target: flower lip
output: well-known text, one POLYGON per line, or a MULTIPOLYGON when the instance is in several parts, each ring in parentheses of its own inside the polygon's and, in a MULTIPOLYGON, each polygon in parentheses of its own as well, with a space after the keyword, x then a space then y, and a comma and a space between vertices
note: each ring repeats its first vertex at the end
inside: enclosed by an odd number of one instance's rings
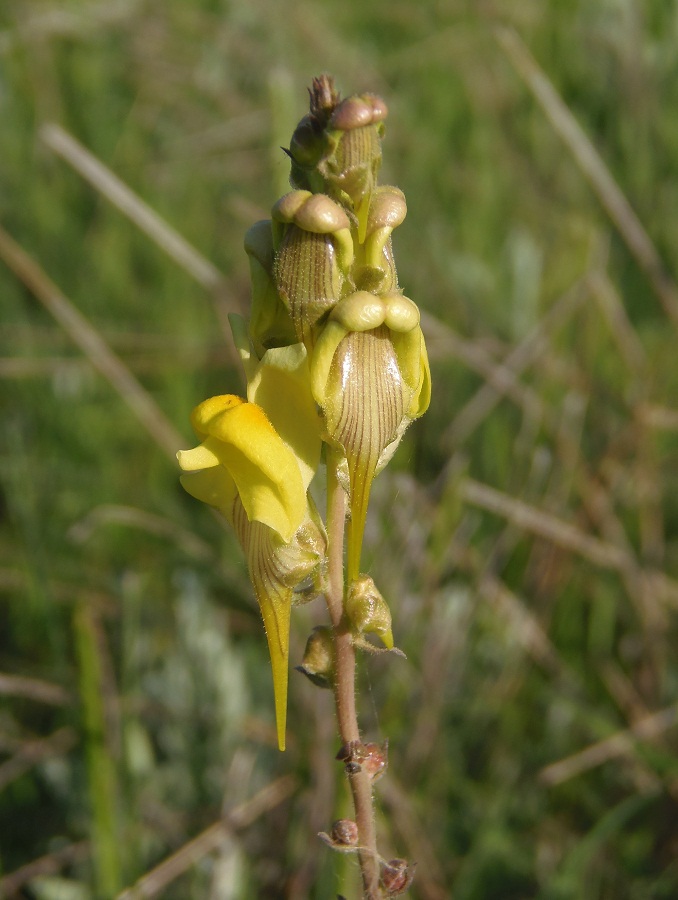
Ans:
POLYGON ((304 518, 307 509, 306 492, 297 458, 272 425, 261 407, 233 395, 220 395, 204 401, 192 412, 191 421, 196 432, 203 440, 203 453, 196 458, 194 450, 178 454, 179 464, 185 471, 196 472, 200 468, 213 468, 217 465, 226 471, 234 483, 249 520, 260 522, 274 529, 285 542, 289 542, 304 518))

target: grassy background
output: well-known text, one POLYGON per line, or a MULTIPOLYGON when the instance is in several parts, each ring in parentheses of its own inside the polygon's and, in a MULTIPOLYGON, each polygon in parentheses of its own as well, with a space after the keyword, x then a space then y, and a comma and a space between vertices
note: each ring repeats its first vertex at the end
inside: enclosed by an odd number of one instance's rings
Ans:
MULTIPOLYGON (((286 187, 287 167, 280 149, 305 108, 310 77, 329 70, 344 92, 379 91, 390 105, 383 179, 404 189, 410 212, 394 241, 401 285, 425 312, 435 388, 433 408, 408 434, 392 466, 376 481, 365 560, 394 612, 394 632, 408 659, 367 659, 361 669, 363 724, 370 739, 390 738, 390 771, 377 788, 384 851, 419 861, 414 899, 648 900, 678 896, 678 819, 676 607, 678 600, 678 436, 676 326, 655 286, 624 240, 628 214, 610 216, 492 29, 499 21, 514 27, 589 137, 674 277, 678 227, 678 14, 664 0, 524 0, 520 3, 408 2, 165 0, 5 0, 0 6, 0 223, 135 374, 189 447, 188 413, 203 397, 240 387, 222 325, 224 308, 247 308, 249 275, 241 237, 286 187), (219 290, 208 291, 46 144, 42 125, 58 122, 224 273, 219 290)), ((355 894, 353 861, 334 858, 313 836, 346 809, 329 697, 298 677, 291 680, 288 752, 275 750, 271 688, 263 634, 234 539, 180 489, 175 465, 65 330, 9 267, 6 243, 0 264, 0 894, 42 900, 160 896, 168 898, 319 898, 355 894), (224 811, 230 827, 209 830, 224 811)), ((324 610, 317 603, 294 616, 294 659, 324 610)))

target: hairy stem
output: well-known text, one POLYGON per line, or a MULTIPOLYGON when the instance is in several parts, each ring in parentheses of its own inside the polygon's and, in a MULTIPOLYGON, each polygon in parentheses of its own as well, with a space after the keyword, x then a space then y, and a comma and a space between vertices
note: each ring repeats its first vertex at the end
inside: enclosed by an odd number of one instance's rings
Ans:
MULTIPOLYGON (((342 745, 360 740, 355 698, 355 651, 352 636, 343 616, 344 582, 344 563, 343 558, 346 505, 346 496, 337 479, 335 454, 328 450, 327 476, 328 490, 328 507, 327 524, 329 543, 328 551, 329 557, 327 604, 334 632, 335 646, 335 699, 338 727, 342 745)), ((359 858, 366 900, 378 900, 382 896, 379 886, 379 860, 376 842, 376 832, 371 781, 366 771, 360 770, 348 776, 353 799, 360 846, 359 858)))

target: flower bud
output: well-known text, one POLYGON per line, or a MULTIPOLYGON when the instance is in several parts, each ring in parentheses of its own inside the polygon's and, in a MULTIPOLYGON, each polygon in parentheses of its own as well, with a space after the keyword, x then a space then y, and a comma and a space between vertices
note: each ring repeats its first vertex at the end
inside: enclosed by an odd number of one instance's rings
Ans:
POLYGON ((292 136, 288 153, 293 162, 303 167, 314 167, 320 160, 325 152, 326 142, 322 129, 316 119, 310 115, 306 115, 299 122, 292 136))
POLYGON ((370 576, 362 575, 350 583, 345 604, 345 612, 354 634, 359 635, 373 633, 379 637, 387 648, 393 648, 392 622, 389 607, 370 576))
POLYGON ((386 772, 388 764, 388 740, 381 744, 370 742, 352 741, 342 745, 335 758, 344 763, 347 774, 352 775, 364 770, 373 782, 377 780, 386 772))
POLYGON ((333 849, 340 852, 352 852, 358 849, 359 834, 357 825, 354 821, 347 819, 341 819, 334 822, 330 834, 323 832, 319 832, 319 837, 329 846, 333 849))
POLYGON ((334 642, 331 628, 327 626, 318 626, 313 631, 307 641, 305 650, 301 665, 295 668, 305 675, 317 686, 332 689, 334 682, 334 642))
POLYGON ((387 114, 387 107, 382 99, 371 94, 348 97, 337 104, 329 120, 327 128, 332 150, 318 167, 327 182, 327 192, 340 198, 352 207, 358 218, 358 235, 360 243, 364 240, 367 218, 371 196, 377 184, 377 176, 381 163, 381 140, 384 130, 383 121, 387 114))
POLYGON ((357 95, 341 100, 330 78, 324 76, 314 80, 310 95, 310 113, 300 121, 293 135, 288 153, 292 162, 290 180, 293 186, 316 193, 325 193, 338 199, 357 214, 359 239, 363 241, 371 195, 376 186, 376 180, 381 161, 381 140, 387 108, 383 100, 372 94, 357 95))
POLYGON ((303 117, 294 132, 287 152, 291 162, 290 181, 294 187, 308 189, 314 192, 323 192, 325 188, 325 180, 319 169, 320 163, 331 151, 331 142, 326 130, 327 124, 340 99, 339 95, 330 76, 324 75, 314 79, 310 91, 310 110, 308 115, 303 117))
POLYGON ((254 224, 245 235, 244 246, 249 258, 252 287, 252 306, 249 327, 249 333, 259 354, 269 347, 290 345, 296 341, 295 329, 287 308, 280 298, 273 279, 273 266, 274 258, 271 220, 263 220, 254 224))
POLYGON ((321 167, 328 186, 327 191, 342 197, 346 196, 357 215, 360 223, 359 238, 363 240, 370 197, 377 183, 377 175, 382 162, 381 138, 384 126, 371 124, 366 126, 346 131, 337 131, 335 135, 337 143, 333 155, 322 163, 321 167))
POLYGON ((410 865, 405 859, 395 858, 386 863, 382 864, 380 876, 381 885, 385 889, 387 898, 403 894, 411 885, 413 881, 415 865, 410 865))
POLYGON ((374 782, 380 779, 386 771, 388 764, 388 741, 384 741, 384 743, 380 744, 373 742, 368 742, 363 745, 363 758, 361 761, 362 768, 366 771, 372 782, 374 782))
POLYGON ((350 96, 336 105, 329 119, 329 128, 345 131, 349 131, 363 127, 380 123, 385 119, 388 113, 388 109, 383 99, 376 95, 367 93, 368 94, 350 96))
POLYGON ((380 296, 364 291, 357 291, 337 303, 326 322, 319 331, 311 358, 311 389, 323 414, 327 441, 337 449, 347 461, 351 516, 347 543, 349 579, 357 578, 360 566, 360 550, 372 480, 391 457, 410 421, 424 413, 430 400, 430 376, 425 346, 416 305, 398 293, 380 296))
POLYGON ((356 846, 358 842, 358 828, 355 822, 349 819, 341 819, 334 822, 330 834, 336 844, 352 847, 356 846))
POLYGON ((316 329, 320 321, 340 299, 353 257, 353 247, 349 220, 344 210, 327 195, 298 190, 287 193, 272 209, 277 247, 274 269, 274 279, 277 290, 293 321, 297 339, 311 349, 314 343, 316 329))
POLYGON ((403 193, 397 187, 383 186, 376 188, 372 195, 367 220, 365 237, 360 261, 354 268, 354 280, 358 288, 382 294, 397 291, 398 287, 397 274, 392 252, 391 239, 392 231, 404 220, 407 209, 403 193))

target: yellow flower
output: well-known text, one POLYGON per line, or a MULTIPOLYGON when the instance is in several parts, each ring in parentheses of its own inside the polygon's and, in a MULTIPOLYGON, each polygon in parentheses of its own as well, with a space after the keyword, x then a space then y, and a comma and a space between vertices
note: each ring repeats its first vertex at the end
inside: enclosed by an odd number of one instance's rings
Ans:
MULTIPOLYGON (((232 395, 217 396, 203 402, 192 412, 192 424, 202 443, 194 449, 178 452, 182 486, 194 497, 220 510, 233 526, 246 555, 250 575, 264 621, 272 667, 279 747, 284 750, 288 675, 290 611, 293 604, 316 594, 320 588, 326 545, 325 530, 307 496, 307 488, 319 458, 320 444, 315 407, 307 402, 308 385, 294 375, 295 369, 276 369, 263 362, 253 364, 254 382, 252 393, 273 402, 270 367, 292 393, 292 405, 277 403, 279 431, 261 406, 232 395), (310 434, 304 416, 312 412, 316 420, 310 434)), ((298 350, 292 362, 303 368, 306 354, 298 350)))
POLYGON ((235 495, 239 496, 249 520, 261 522, 276 531, 288 543, 303 520, 306 507, 306 494, 296 457, 275 430, 261 407, 233 395, 220 395, 204 401, 192 413, 191 422, 196 433, 203 441, 198 447, 178 454, 180 468, 190 474, 182 476, 181 482, 188 492, 223 512, 232 524, 232 506, 235 495))

